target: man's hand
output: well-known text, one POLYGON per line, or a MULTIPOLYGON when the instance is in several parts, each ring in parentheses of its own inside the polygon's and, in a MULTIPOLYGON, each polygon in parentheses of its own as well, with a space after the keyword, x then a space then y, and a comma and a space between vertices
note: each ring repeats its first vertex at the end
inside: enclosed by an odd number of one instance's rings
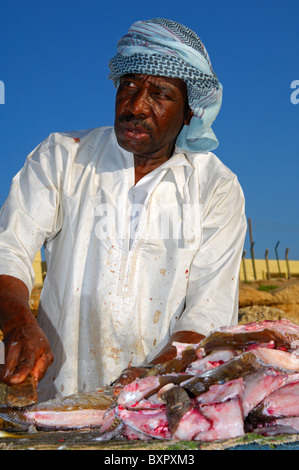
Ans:
POLYGON ((3 340, 5 347, 5 364, 0 374, 0 380, 9 385, 15 384, 23 382, 31 372, 37 382, 43 377, 48 367, 53 361, 53 356, 47 339, 32 315, 32 320, 18 318, 18 323, 9 330, 5 335, 3 340))
MULTIPOLYGON (((176 357, 176 347, 171 343, 177 342, 196 344, 200 342, 204 337, 204 336, 195 332, 189 331, 180 331, 173 334, 167 344, 157 356, 151 362, 151 364, 160 364, 168 361, 176 357)), ((130 367, 125 369, 114 383, 113 386, 113 393, 116 397, 121 391, 124 386, 132 382, 146 373, 148 369, 145 367, 130 367)))
POLYGON ((29 307, 29 294, 27 286, 20 280, 11 276, 0 275, 0 327, 4 337, 3 342, 5 346, 5 364, 2 368, 0 374, 0 380, 9 385, 11 385, 23 382, 30 373, 38 381, 43 377, 48 367, 53 361, 53 357, 48 340, 35 319, 29 307))

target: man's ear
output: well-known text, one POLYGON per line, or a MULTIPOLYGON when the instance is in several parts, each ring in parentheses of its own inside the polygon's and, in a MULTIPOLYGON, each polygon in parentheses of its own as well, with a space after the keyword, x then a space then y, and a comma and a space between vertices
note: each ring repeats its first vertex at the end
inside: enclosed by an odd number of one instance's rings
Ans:
POLYGON ((194 114, 190 107, 188 107, 188 110, 187 110, 184 122, 185 125, 189 125, 192 118, 194 114))

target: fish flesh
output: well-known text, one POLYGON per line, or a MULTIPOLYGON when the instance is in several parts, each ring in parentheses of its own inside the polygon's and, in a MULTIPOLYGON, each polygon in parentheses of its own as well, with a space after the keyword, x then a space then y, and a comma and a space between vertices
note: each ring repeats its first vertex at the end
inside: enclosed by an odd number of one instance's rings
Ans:
POLYGON ((180 375, 174 374, 172 375, 153 376, 149 376, 142 378, 138 378, 130 384, 126 385, 119 394, 117 400, 119 405, 125 406, 129 406, 137 402, 142 399, 154 394, 160 390, 160 389, 168 384, 178 384, 186 380, 189 376, 184 374, 180 375))
POLYGON ((166 392, 166 414, 170 431, 173 437, 173 438, 181 440, 192 440, 198 433, 207 431, 211 426, 210 421, 206 419, 192 403, 186 391, 182 388, 178 386, 174 386, 166 392))
POLYGON ((220 365, 229 361, 234 358, 237 354, 232 350, 216 350, 205 356, 200 358, 193 362, 188 365, 185 372, 191 375, 196 375, 219 366, 220 365))
POLYGON ((290 383, 277 389, 270 394, 250 413, 250 421, 262 422, 274 420, 272 418, 292 417, 299 416, 299 382, 297 378, 294 383, 290 383))
POLYGON ((241 401, 237 396, 236 398, 230 399, 223 402, 201 405, 199 406, 199 410, 206 418, 210 420, 212 424, 210 429, 204 432, 198 433, 193 440, 205 441, 205 442, 229 439, 236 437, 243 436, 245 432, 244 429, 244 422, 241 401))
POLYGON ((141 376, 121 387, 116 394, 113 385, 96 391, 53 400, 21 409, 5 406, 0 407, 0 417, 28 428, 33 425, 39 430, 98 429, 98 441, 117 439, 166 439, 191 440, 203 442, 219 441, 236 437, 251 432, 276 434, 280 432, 299 433, 299 351, 299 326, 286 320, 257 322, 244 325, 223 327, 213 332, 196 345, 173 343, 178 353, 174 359, 143 370, 141 376))
POLYGON ((261 370, 246 377, 244 379, 243 407, 244 417, 246 418, 252 410, 274 391, 289 383, 294 383, 299 380, 299 374, 283 374, 271 369, 261 370))
POLYGON ((0 406, 0 417, 6 421, 16 424, 26 429, 34 427, 38 430, 48 431, 55 430, 65 430, 99 428, 102 426, 105 412, 112 404, 114 400, 111 388, 98 389, 92 392, 88 392, 80 394, 76 394, 66 397, 61 397, 22 409, 8 406, 0 406))
MULTIPOLYGON (((197 357, 184 368, 176 369, 176 375, 177 383, 173 380, 159 390, 160 398, 160 406, 152 400, 160 384, 157 380, 151 383, 145 379, 138 379, 130 385, 136 394, 130 403, 129 396, 130 387, 124 389, 121 401, 121 410, 117 415, 139 435, 149 435, 161 439, 166 438, 164 420, 166 415, 168 433, 175 439, 208 441, 221 440, 243 435, 254 426, 249 418, 268 397, 291 383, 296 383, 299 378, 299 357, 295 350, 299 345, 299 327, 286 320, 275 322, 262 322, 234 327, 222 328, 221 335, 213 333, 196 346, 197 357), (151 433, 144 423, 149 412, 142 405, 145 395, 148 403, 161 409, 159 414, 157 408, 153 411, 163 422, 151 420, 151 433), (139 386, 143 389, 145 384, 149 385, 140 402, 136 401, 133 408, 129 409, 137 395, 139 386), (179 376, 186 379, 181 381, 177 380, 179 376), (166 410, 162 407, 166 404, 166 410)), ((155 375, 151 372, 154 377, 160 381, 165 370, 163 365, 155 370, 155 375)), ((178 351, 186 350, 186 345, 181 349, 177 347, 178 351)), ((168 369, 168 381, 172 371, 168 369)), ((292 431, 297 432, 293 423, 292 431)), ((296 411, 299 422, 299 410, 296 411)))
POLYGON ((123 408, 119 406, 117 410, 117 414, 119 418, 123 420, 129 427, 138 432, 140 432, 148 436, 159 439, 171 439, 172 437, 171 432, 170 432, 166 415, 166 410, 162 408, 156 409, 149 409, 134 411, 123 408))
POLYGON ((220 403, 238 397, 243 399, 244 391, 245 387, 244 385, 244 381, 241 377, 237 379, 231 380, 222 384, 212 385, 207 392, 203 393, 196 397, 195 401, 199 404, 203 404, 220 403))

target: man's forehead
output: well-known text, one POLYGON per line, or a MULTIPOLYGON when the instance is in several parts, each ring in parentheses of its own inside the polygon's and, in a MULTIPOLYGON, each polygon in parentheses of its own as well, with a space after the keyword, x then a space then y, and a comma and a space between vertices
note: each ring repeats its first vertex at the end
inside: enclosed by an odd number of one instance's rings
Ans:
POLYGON ((159 87, 164 87, 168 86, 178 88, 185 91, 186 89, 186 84, 181 78, 163 76, 146 74, 134 73, 130 73, 122 75, 121 80, 128 79, 136 80, 137 82, 148 83, 152 84, 159 87))

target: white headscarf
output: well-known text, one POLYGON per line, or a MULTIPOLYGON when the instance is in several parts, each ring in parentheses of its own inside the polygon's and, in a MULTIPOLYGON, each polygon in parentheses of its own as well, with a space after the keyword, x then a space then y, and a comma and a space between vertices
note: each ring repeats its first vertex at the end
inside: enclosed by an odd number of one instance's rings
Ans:
POLYGON ((126 74, 133 73, 179 78, 186 82, 187 88, 189 105, 193 112, 193 116, 189 125, 184 126, 176 141, 178 147, 194 152, 214 150, 218 145, 218 141, 211 127, 220 109, 222 101, 222 86, 214 72, 206 49, 198 36, 190 29, 174 21, 159 18, 146 21, 139 21, 133 24, 126 35, 119 40, 117 48, 118 52, 116 56, 109 61, 110 73, 109 77, 117 87, 121 76, 126 74))

